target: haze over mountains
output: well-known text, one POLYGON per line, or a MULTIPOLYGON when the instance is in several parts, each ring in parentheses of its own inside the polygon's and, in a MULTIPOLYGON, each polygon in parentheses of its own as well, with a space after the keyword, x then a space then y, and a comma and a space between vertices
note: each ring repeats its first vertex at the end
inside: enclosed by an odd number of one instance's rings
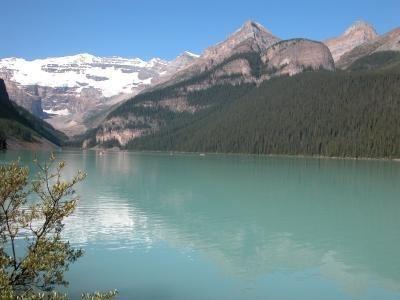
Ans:
MULTIPOLYGON (((356 61, 366 56, 389 51, 400 51, 400 28, 383 35, 378 35, 373 27, 365 22, 357 22, 352 25, 340 36, 321 42, 301 38, 282 40, 260 24, 249 20, 225 40, 208 48, 199 56, 186 52, 169 62, 158 59, 153 59, 146 62, 139 59, 111 58, 103 58, 85 54, 58 58, 30 61, 14 58, 0 59, 0 77, 4 77, 11 99, 70 135, 79 134, 89 130, 82 142, 85 147, 113 145, 125 147, 135 140, 162 132, 178 119, 185 119, 191 123, 196 116, 209 113, 224 101, 241 98, 250 86, 259 86, 270 79, 294 75, 308 71, 331 71, 350 68, 356 61), (225 93, 229 90, 233 94, 225 93)), ((393 58, 394 56, 384 54, 379 59, 393 58)))

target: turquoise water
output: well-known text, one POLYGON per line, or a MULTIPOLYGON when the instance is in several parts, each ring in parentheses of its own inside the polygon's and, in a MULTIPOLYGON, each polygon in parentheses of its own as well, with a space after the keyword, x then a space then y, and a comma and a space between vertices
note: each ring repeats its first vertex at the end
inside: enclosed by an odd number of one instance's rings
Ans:
MULTIPOLYGON (((307 299, 369 299, 373 300, 400 299, 400 162, 338 160, 276 157, 175 155, 142 153, 112 152, 101 155, 93 151, 83 152, 58 152, 57 157, 67 161, 70 175, 74 169, 84 169, 88 174, 87 180, 78 188, 82 198, 75 214, 66 223, 66 235, 72 243, 85 249, 86 255, 72 266, 68 274, 70 284, 68 291, 75 297, 83 291, 119 289, 119 299, 162 299, 166 300, 229 299, 272 299, 276 300, 307 299)), ((23 162, 30 162, 35 155, 30 152, 9 152, 0 154, 0 161, 8 161, 20 157, 23 162)))

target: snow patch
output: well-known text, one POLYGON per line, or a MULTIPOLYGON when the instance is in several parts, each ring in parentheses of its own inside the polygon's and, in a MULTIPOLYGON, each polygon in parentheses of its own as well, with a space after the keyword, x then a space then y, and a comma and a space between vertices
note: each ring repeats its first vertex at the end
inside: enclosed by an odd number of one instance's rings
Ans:
POLYGON ((187 51, 185 51, 186 54, 193 57, 198 58, 200 57, 200 55, 187 51))
POLYGON ((45 113, 58 115, 61 116, 66 116, 70 114, 69 110, 67 109, 55 110, 49 109, 47 110, 43 110, 45 113))
POLYGON ((111 97, 123 93, 131 92, 134 86, 150 84, 153 76, 143 80, 139 78, 139 72, 143 69, 147 72, 149 71, 159 75, 163 71, 163 66, 167 66, 168 62, 158 58, 152 59, 146 62, 138 58, 129 59, 118 57, 97 57, 87 53, 69 56, 38 59, 29 61, 21 58, 8 58, 0 59, 0 70, 4 69, 11 72, 11 80, 23 86, 35 85, 51 87, 64 87, 73 88, 72 92, 79 93, 85 88, 93 88, 101 91, 104 97, 111 97), (106 80, 96 80, 96 78, 109 78, 106 80))

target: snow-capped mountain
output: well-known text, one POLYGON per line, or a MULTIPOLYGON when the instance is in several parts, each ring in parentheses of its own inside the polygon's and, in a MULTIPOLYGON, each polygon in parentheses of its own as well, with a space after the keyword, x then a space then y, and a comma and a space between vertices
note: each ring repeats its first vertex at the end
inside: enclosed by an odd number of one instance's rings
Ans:
POLYGON ((144 61, 138 58, 129 59, 120 57, 98 57, 88 54, 80 54, 72 56, 60 57, 34 60, 30 61, 20 58, 6 58, 0 60, 0 73, 6 74, 8 79, 22 86, 38 86, 54 88, 69 88, 78 96, 85 89, 92 88, 96 90, 104 97, 111 97, 123 94, 131 94, 136 92, 145 86, 149 85, 160 77, 165 76, 179 69, 184 67, 198 56, 189 52, 185 52, 175 60, 171 61, 167 61, 157 58, 152 59, 148 61, 144 61), (180 63, 185 59, 184 64, 180 63))
POLYGON ((98 57, 87 53, 77 55, 33 60, 29 61, 22 58, 8 58, 0 59, 0 77, 5 80, 11 99, 42 118, 44 113, 38 113, 38 102, 42 107, 43 111, 49 114, 63 116, 71 115, 71 120, 76 121, 72 115, 83 113, 94 110, 99 106, 110 105, 134 95, 155 83, 168 79, 171 75, 187 66, 197 59, 197 55, 189 52, 185 52, 173 60, 168 61, 157 58, 145 61, 138 58, 106 57, 98 57))

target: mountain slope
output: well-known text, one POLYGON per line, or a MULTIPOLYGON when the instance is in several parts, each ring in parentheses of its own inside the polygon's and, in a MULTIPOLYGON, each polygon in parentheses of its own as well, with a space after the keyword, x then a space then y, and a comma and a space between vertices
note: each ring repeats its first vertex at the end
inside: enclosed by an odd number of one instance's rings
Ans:
POLYGON ((1 148, 6 148, 7 144, 18 143, 26 145, 30 144, 36 146, 54 147, 55 145, 60 146, 66 138, 65 135, 57 131, 48 124, 34 116, 25 109, 14 104, 10 101, 4 81, 0 78, 0 144, 1 148))
POLYGON ((361 71, 376 70, 380 72, 391 72, 400 73, 400 51, 384 51, 380 52, 377 52, 360 58, 350 65, 347 70, 352 71, 361 71))
MULTIPOLYGON (((231 101, 227 101, 218 109, 203 116, 194 116, 189 119, 176 119, 161 130, 150 135, 135 139, 128 143, 127 148, 139 150, 150 150, 206 152, 308 155, 317 155, 347 157, 371 157, 400 158, 400 73, 400 69, 388 71, 387 64, 383 63, 381 67, 377 66, 373 70, 348 72, 343 71, 331 72, 322 71, 301 73, 291 77, 279 77, 264 82, 258 87, 254 86, 243 95, 231 101)), ((224 86, 222 97, 228 98, 232 87, 224 86)), ((207 91, 202 91, 198 98, 208 99, 207 91)))
POLYGON ((331 52, 335 62, 339 60, 344 54, 361 45, 378 37, 376 30, 369 24, 362 21, 358 21, 351 25, 341 36, 324 41, 325 44, 327 45, 331 52))
POLYGON ((336 62, 336 66, 340 68, 344 69, 348 67, 358 59, 374 53, 385 51, 400 51, 400 27, 385 34, 360 45, 352 50, 346 53, 336 62))
MULTIPOLYGON (((177 118, 193 115, 203 115, 203 111, 209 112, 218 107, 220 102, 231 100, 241 94, 241 90, 246 90, 248 85, 254 85, 278 76, 293 75, 306 70, 316 70, 321 69, 334 70, 334 63, 328 48, 323 43, 302 39, 296 39, 278 42, 261 51, 261 47, 257 47, 251 52, 252 46, 258 44, 257 35, 250 35, 250 38, 244 40, 247 47, 243 48, 243 38, 239 40, 240 49, 246 49, 250 51, 242 52, 233 46, 230 57, 227 51, 223 53, 225 60, 217 64, 211 64, 201 72, 191 73, 193 67, 189 67, 191 76, 182 77, 178 80, 174 79, 127 101, 111 112, 92 137, 85 142, 85 146, 99 144, 104 145, 120 145, 125 146, 130 140, 153 133, 161 129, 177 118), (230 92, 227 96, 222 90, 225 85, 230 92), (199 97, 203 91, 207 94, 209 98, 199 97), (234 87, 241 85, 238 89, 234 87)), ((243 28, 232 35, 236 41, 237 34, 243 32, 243 28)), ((230 46, 236 43, 225 41, 230 46)), ((196 64, 203 59, 200 57, 196 64)))

